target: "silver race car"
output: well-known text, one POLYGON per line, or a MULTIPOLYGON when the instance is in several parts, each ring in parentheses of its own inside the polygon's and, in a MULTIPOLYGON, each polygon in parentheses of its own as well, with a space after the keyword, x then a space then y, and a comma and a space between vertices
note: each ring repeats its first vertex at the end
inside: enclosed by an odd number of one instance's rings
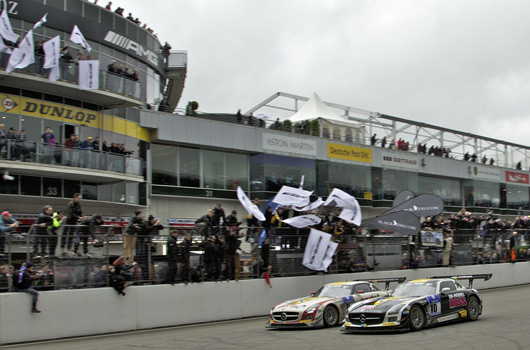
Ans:
POLYGON ((383 297, 389 295, 388 287, 391 282, 403 283, 405 277, 398 278, 389 278, 359 281, 350 281, 330 283, 323 286, 317 292, 311 293, 311 296, 287 301, 274 306, 270 312, 268 321, 266 326, 269 328, 298 328, 321 327, 330 327, 339 325, 343 320, 346 309, 351 305, 357 302, 370 299, 383 297), (385 283, 385 290, 380 289, 373 283, 385 283))
POLYGON ((475 275, 443 276, 411 281, 400 285, 392 292, 391 296, 373 299, 354 304, 347 310, 341 332, 349 333, 356 332, 378 331, 394 329, 409 329, 415 331, 427 326, 449 321, 465 319, 475 321, 482 312, 483 304, 478 291, 471 286, 474 279, 482 279, 486 281, 491 278, 491 274, 475 275), (464 287, 456 280, 469 280, 469 288, 464 287))

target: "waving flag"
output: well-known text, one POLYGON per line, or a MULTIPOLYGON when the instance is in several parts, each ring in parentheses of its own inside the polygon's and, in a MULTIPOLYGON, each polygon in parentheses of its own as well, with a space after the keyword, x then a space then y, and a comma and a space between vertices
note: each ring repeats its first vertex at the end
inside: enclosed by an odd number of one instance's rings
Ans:
POLYGON ((84 48, 89 52, 91 51, 91 47, 86 40, 81 32, 77 26, 75 24, 71 34, 70 39, 72 42, 80 45, 84 48))
POLYGON ((317 200, 307 206, 301 208, 295 207, 293 207, 294 210, 299 212, 310 211, 316 209, 321 206, 324 202, 320 196, 317 200))
POLYGON ((21 69, 26 67, 35 62, 34 51, 33 31, 31 29, 20 43, 18 47, 14 49, 9 59, 8 64, 6 68, 6 72, 11 72, 15 69, 21 69))
POLYGON ((263 214, 256 205, 254 205, 246 195, 242 189, 238 185, 237 191, 237 195, 240 202, 249 214, 251 214, 255 217, 260 221, 265 221, 265 218, 263 214))
POLYGON ((5 8, 0 15, 0 35, 5 39, 14 43, 16 42, 19 36, 19 35, 14 33, 8 16, 5 10, 5 8))
POLYGON ((420 230, 420 222, 418 217, 412 213, 407 211, 400 211, 392 213, 384 213, 376 217, 365 220, 362 221, 362 227, 366 229, 373 229, 391 231, 395 233, 400 233, 404 235, 416 235, 420 230))
POLYGON ((339 216, 340 218, 345 220, 358 226, 360 226, 362 218, 361 208, 358 202, 354 197, 343 191, 339 189, 334 188, 323 205, 326 206, 336 206, 344 209, 339 216))
POLYGON ((34 25, 33 30, 34 30, 38 28, 43 25, 43 24, 47 22, 47 17, 48 13, 47 13, 34 25))
POLYGON ((285 223, 297 228, 302 228, 319 224, 321 222, 321 218, 317 216, 313 215, 302 215, 300 216, 295 216, 291 218, 283 220, 283 223, 285 223))
POLYGON ((309 204, 311 193, 312 195, 313 191, 309 191, 284 185, 280 190, 272 202, 282 205, 305 206, 309 204))
POLYGON ((396 212, 401 211, 407 211, 412 213, 419 217, 422 216, 431 216, 440 214, 444 210, 444 205, 443 201, 440 197, 430 194, 420 194, 390 209, 382 214, 387 214, 396 212))
POLYGON ((333 255, 338 245, 337 243, 331 241, 331 234, 326 233, 312 228, 306 245, 302 265, 313 270, 322 271, 326 271, 332 261, 333 255))
POLYGON ((42 44, 45 56, 44 59, 43 68, 48 69, 56 66, 59 64, 60 52, 60 36, 58 35, 53 38, 47 41, 42 44))

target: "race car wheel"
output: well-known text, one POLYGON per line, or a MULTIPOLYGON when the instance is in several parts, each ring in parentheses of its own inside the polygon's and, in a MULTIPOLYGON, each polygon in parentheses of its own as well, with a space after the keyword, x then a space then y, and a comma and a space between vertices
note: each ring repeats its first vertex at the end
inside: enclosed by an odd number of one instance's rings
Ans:
POLYGON ((331 306, 327 306, 324 310, 323 317, 324 326, 327 327, 331 327, 336 326, 339 322, 339 313, 336 307, 329 305, 331 306))
POLYGON ((423 310, 419 305, 413 305, 410 311, 409 318, 409 324, 410 328, 412 331, 416 331, 420 330, 424 327, 426 320, 425 312, 423 310))
POLYGON ((479 316, 480 303, 477 297, 475 296, 470 296, 467 303, 467 319, 473 321, 477 320, 479 316))

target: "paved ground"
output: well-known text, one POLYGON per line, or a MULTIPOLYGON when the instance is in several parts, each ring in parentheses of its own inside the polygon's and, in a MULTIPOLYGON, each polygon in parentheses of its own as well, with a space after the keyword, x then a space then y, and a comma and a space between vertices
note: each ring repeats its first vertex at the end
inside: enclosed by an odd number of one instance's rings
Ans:
POLYGON ((530 349, 530 285, 483 291, 484 305, 484 313, 478 321, 449 324, 426 329, 421 331, 395 334, 341 334, 338 328, 309 330, 268 330, 264 329, 265 317, 207 324, 89 337, 0 347, 0 349, 28 349, 43 350, 74 349, 79 350, 98 349, 221 349, 288 349, 292 350, 311 349, 388 349, 396 350, 405 349, 435 349, 498 350, 530 349))

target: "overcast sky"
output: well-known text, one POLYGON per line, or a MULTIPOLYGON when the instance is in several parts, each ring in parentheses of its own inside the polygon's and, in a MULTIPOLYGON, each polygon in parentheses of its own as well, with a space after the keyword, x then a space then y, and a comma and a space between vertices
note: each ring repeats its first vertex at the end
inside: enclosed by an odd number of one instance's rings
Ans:
MULTIPOLYGON (((114 0, 112 9, 121 6, 154 29, 162 43, 168 41, 174 50, 186 50, 188 54, 188 72, 180 107, 190 100, 198 100, 202 112, 235 112, 240 107, 244 112, 279 91, 310 97, 316 91, 322 100, 428 123, 530 146, 530 0, 365 0, 180 0, 176 1, 114 0)), ((99 0, 100 5, 106 5, 106 0, 99 0)))

